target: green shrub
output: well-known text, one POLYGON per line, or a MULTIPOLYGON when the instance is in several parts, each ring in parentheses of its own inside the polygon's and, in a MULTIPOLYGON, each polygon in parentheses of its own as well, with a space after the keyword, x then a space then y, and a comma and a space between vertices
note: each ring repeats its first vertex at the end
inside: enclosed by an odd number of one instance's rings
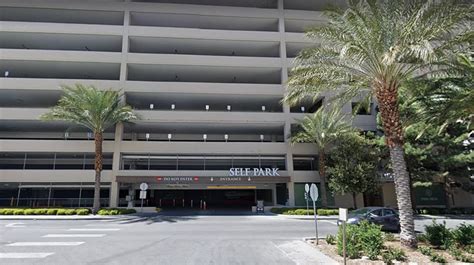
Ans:
POLYGON ((65 215, 75 215, 76 214, 76 210, 74 209, 66 209, 65 211, 65 215))
POLYGON ((452 245, 449 249, 449 252, 452 257, 458 261, 469 263, 474 263, 474 258, 472 258, 469 256, 464 254, 462 250, 456 246, 452 245))
POLYGON ((108 209, 100 209, 98 212, 99 215, 114 215, 129 214, 136 213, 136 210, 132 209, 115 208, 112 208, 108 209))
POLYGON ((419 246, 418 249, 423 255, 430 256, 432 255, 433 251, 430 247, 426 246, 419 246))
POLYGON ((394 241, 396 240, 394 234, 390 233, 384 233, 384 240, 387 241, 394 241))
POLYGON ((33 209, 25 209, 24 212, 25 215, 35 215, 35 210, 33 209))
POLYGON ((438 247, 444 248, 445 249, 449 248, 450 245, 452 241, 452 235, 450 231, 446 226, 446 222, 441 223, 443 224, 438 224, 434 219, 432 225, 425 225, 426 237, 427 241, 432 245, 438 247))
POLYGON ((406 256, 405 252, 401 249, 397 248, 388 247, 385 252, 382 253, 382 258, 385 263, 391 265, 389 264, 393 264, 393 260, 400 261, 404 261, 406 260, 406 256))
POLYGON ((34 215, 46 215, 48 210, 46 209, 34 209, 34 215))
POLYGON ((417 234, 417 241, 420 242, 427 242, 426 235, 424 234, 417 234))
POLYGON ((470 245, 465 247, 466 252, 471 253, 469 254, 474 254, 474 244, 470 245))
POLYGON ((13 215, 24 215, 24 209, 14 209, 13 211, 13 215))
POLYGON ((76 209, 76 214, 79 215, 86 215, 90 214, 90 210, 89 209, 85 209, 85 208, 83 209, 76 209))
POLYGON ((49 215, 56 215, 58 211, 58 209, 47 209, 46 214, 49 215))
POLYGON ((381 251, 383 247, 383 234, 381 230, 381 226, 371 223, 364 221, 359 224, 359 239, 362 245, 363 252, 372 260, 376 260, 381 251))
MULTIPOLYGON (((346 253, 348 258, 352 259, 361 258, 362 246, 358 237, 359 235, 359 231, 360 231, 357 225, 346 225, 346 253)), ((338 231, 337 240, 337 251, 340 256, 343 256, 343 230, 341 226, 338 231)))
MULTIPOLYGON (((299 208, 273 208, 272 207, 271 212, 276 214, 293 215, 314 215, 314 211, 313 209, 299 208)), ((323 216, 334 215, 338 215, 338 209, 317 209, 317 214, 323 216)))
POLYGON ((440 263, 445 263, 447 262, 445 258, 441 255, 436 253, 432 253, 432 255, 430 257, 430 261, 440 263))
POLYGON ((326 242, 330 245, 334 245, 336 242, 336 237, 334 235, 328 234, 326 237, 326 242))
POLYGON ((474 244, 474 225, 462 223, 452 231, 452 235, 454 242, 455 242, 462 246, 466 246, 474 244))
POLYGON ((58 209, 57 211, 57 215, 66 215, 66 209, 58 209))

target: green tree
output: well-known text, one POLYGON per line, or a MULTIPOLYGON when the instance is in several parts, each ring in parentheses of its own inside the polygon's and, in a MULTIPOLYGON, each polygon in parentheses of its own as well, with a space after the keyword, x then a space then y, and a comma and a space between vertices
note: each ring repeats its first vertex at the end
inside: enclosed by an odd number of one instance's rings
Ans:
POLYGON ((401 243, 412 248, 417 246, 410 195, 410 182, 404 157, 404 149, 403 128, 399 113, 398 97, 400 86, 407 80, 429 76, 430 74, 447 72, 456 54, 469 49, 468 41, 472 40, 473 34, 468 20, 472 15, 473 7, 469 5, 462 5, 455 1, 397 0, 351 0, 345 10, 335 8, 326 12, 328 23, 311 29, 307 32, 307 36, 314 39, 318 46, 304 50, 298 57, 288 84, 289 88, 284 99, 291 105, 312 96, 315 101, 324 92, 337 92, 340 99, 346 101, 362 94, 368 97, 375 95, 380 112, 387 144, 390 151, 391 166, 393 170, 401 225, 401 243))
POLYGON ((299 124, 301 128, 295 135, 292 135, 291 140, 292 143, 313 143, 318 149, 318 155, 321 196, 322 207, 327 207, 326 175, 326 152, 335 141, 350 132, 354 130, 350 123, 347 121, 347 117, 341 114, 339 110, 328 110, 320 109, 312 115, 306 116, 299 124))
POLYGON ((367 138, 356 133, 345 135, 335 142, 335 146, 330 156, 327 169, 328 175, 329 188, 336 193, 342 194, 351 193, 354 201, 354 208, 357 208, 356 198, 356 194, 361 193, 372 193, 376 191, 379 184, 379 177, 378 167, 380 160, 380 153, 378 147, 367 138))
POLYGON ((100 207, 100 181, 103 162, 103 154, 102 150, 103 140, 103 134, 106 129, 113 126, 121 122, 125 122, 137 119, 130 106, 127 106, 122 103, 122 96, 116 91, 108 90, 104 91, 91 86, 86 86, 78 84, 74 86, 63 86, 63 94, 56 106, 52 108, 49 112, 41 116, 41 120, 58 120, 70 122, 87 128, 94 133, 95 145, 95 183, 93 207, 93 213, 96 214, 100 207))

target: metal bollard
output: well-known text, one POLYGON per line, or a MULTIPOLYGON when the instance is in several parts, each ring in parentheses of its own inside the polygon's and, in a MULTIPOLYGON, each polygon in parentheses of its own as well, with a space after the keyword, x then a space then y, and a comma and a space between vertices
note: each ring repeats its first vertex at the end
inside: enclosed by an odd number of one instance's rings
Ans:
POLYGON ((162 199, 159 199, 159 206, 161 209, 162 205, 162 199))
POLYGON ((173 207, 177 206, 176 205, 176 202, 174 198, 173 200, 173 207))
POLYGON ((182 199, 182 203, 183 209, 185 206, 185 201, 186 200, 182 199))
POLYGON ((203 207, 203 202, 204 201, 200 200, 200 209, 204 208, 203 207))
POLYGON ((205 201, 204 200, 203 206, 204 210, 207 210, 207 205, 205 201))
POLYGON ((191 200, 190 203, 191 208, 193 208, 193 200, 191 200))

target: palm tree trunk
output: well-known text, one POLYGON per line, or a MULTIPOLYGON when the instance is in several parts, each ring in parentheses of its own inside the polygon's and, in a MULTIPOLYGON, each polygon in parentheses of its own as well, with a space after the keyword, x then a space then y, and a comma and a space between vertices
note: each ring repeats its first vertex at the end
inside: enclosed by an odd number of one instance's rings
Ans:
POLYGON ((100 184, 101 174, 103 163, 103 155, 102 151, 103 137, 102 133, 96 132, 95 135, 95 178, 94 193, 94 197, 92 213, 96 214, 100 208, 100 184))
POLYGON ((320 183, 321 203, 321 204, 323 208, 327 207, 327 200, 326 181, 326 176, 325 153, 323 148, 320 148, 319 155, 319 169, 320 183))
POLYGON ((406 246, 414 248, 417 246, 416 236, 414 226, 414 220, 411 200, 410 183, 410 179, 407 171, 403 145, 403 131, 398 106, 398 83, 394 82, 388 83, 383 80, 375 85, 375 89, 381 115, 385 137, 390 153, 391 164, 394 175, 395 188, 399 212, 401 231, 400 235, 401 243, 406 246))

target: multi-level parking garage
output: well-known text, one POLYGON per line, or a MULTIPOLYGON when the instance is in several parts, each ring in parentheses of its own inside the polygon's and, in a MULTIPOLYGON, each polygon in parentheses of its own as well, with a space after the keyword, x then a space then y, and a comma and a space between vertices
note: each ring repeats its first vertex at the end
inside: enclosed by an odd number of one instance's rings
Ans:
MULTIPOLYGON (((56 103, 61 94, 60 86, 78 83, 122 90, 125 94, 125 101, 135 109, 142 119, 131 124, 121 124, 105 132, 105 163, 103 178, 103 205, 127 206, 126 197, 135 196, 140 182, 148 182, 151 190, 145 203, 151 206, 180 204, 184 199, 189 206, 191 201, 207 200, 210 205, 253 205, 258 198, 268 205, 303 205, 303 184, 319 181, 316 167, 317 151, 311 144, 291 145, 288 140, 294 124, 308 113, 316 111, 324 102, 324 97, 317 103, 308 102, 291 108, 281 102, 292 61, 301 49, 317 45, 304 37, 304 28, 324 22, 320 12, 330 0, 168 0, 144 1, 108 0, 96 1, 2 0, 0 6, 0 205, 65 206, 83 206, 91 204, 93 177, 93 140, 88 130, 65 123, 40 121, 38 117, 56 103)), ((375 130, 375 111, 355 118, 354 125, 364 130, 375 130)), ((329 202, 340 205, 352 205, 350 197, 336 196, 329 202)), ((349 114, 352 108, 349 103, 343 110, 349 114)))

